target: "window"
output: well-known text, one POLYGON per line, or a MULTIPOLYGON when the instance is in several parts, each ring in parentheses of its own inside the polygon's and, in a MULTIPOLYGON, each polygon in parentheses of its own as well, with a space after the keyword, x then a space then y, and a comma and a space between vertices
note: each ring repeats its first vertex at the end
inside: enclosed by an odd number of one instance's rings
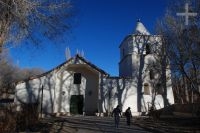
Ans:
POLYGON ((81 73, 74 73, 74 84, 81 84, 81 73))
POLYGON ((151 54, 150 44, 146 44, 146 55, 151 54))
POLYGON ((148 83, 144 83, 144 95, 150 95, 150 91, 149 84, 148 83))
POLYGON ((155 75, 154 72, 155 71, 151 69, 149 72, 149 74, 150 80, 154 79, 155 75))
POLYGON ((163 94, 163 90, 161 84, 159 83, 156 85, 157 95, 159 95, 163 94))

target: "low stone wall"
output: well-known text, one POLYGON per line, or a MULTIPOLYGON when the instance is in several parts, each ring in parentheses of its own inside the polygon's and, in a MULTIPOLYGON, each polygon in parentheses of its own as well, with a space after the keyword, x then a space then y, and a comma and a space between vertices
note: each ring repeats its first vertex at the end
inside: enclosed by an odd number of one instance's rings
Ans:
POLYGON ((190 104, 174 104, 166 107, 162 109, 161 108, 162 114, 160 115, 174 115, 178 116, 176 115, 183 116, 200 116, 200 103, 192 103, 190 104))
POLYGON ((196 114, 200 113, 200 103, 193 103, 189 104, 176 104, 172 105, 174 109, 174 112, 191 113, 195 113, 196 114))

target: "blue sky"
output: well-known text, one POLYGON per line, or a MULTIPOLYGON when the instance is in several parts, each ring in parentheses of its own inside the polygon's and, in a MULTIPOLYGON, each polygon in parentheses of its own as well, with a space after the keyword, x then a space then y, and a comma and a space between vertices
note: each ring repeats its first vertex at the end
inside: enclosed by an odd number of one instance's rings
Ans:
POLYGON ((155 25, 157 20, 163 16, 165 12, 167 4, 167 0, 73 0, 74 8, 76 11, 76 15, 73 19, 73 24, 70 32, 67 32, 65 36, 65 41, 59 41, 59 46, 53 44, 47 40, 43 41, 43 46, 39 48, 34 48, 28 47, 24 48, 24 44, 14 48, 10 49, 12 58, 20 67, 25 68, 32 68, 34 67, 41 68, 47 71, 57 66, 65 61, 65 48, 68 47, 70 48, 72 56, 76 54, 77 49, 84 51, 86 59, 100 68, 104 70, 113 76, 118 76, 119 49, 119 45, 126 35, 133 33, 136 24, 136 20, 139 18, 141 21, 151 33, 154 33, 155 25))

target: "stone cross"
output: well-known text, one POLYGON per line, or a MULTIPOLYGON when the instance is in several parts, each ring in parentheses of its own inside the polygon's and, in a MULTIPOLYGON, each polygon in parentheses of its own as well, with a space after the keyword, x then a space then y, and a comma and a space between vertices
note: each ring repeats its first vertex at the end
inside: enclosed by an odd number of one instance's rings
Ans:
POLYGON ((190 16, 194 16, 193 17, 197 16, 197 13, 191 12, 189 12, 189 7, 187 2, 185 5, 185 12, 183 13, 176 13, 177 16, 185 16, 185 25, 188 25, 188 21, 190 20, 188 20, 190 16))

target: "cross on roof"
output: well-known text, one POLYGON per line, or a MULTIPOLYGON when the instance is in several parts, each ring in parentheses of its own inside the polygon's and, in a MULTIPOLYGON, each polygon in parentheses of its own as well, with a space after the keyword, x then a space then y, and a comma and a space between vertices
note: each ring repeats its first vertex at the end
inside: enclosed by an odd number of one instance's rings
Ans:
POLYGON ((188 18, 189 20, 189 16, 194 16, 192 17, 197 16, 197 13, 191 12, 189 12, 189 6, 187 2, 185 5, 185 12, 183 13, 178 13, 175 15, 180 16, 185 16, 185 25, 188 25, 188 20, 189 22, 188 18))

